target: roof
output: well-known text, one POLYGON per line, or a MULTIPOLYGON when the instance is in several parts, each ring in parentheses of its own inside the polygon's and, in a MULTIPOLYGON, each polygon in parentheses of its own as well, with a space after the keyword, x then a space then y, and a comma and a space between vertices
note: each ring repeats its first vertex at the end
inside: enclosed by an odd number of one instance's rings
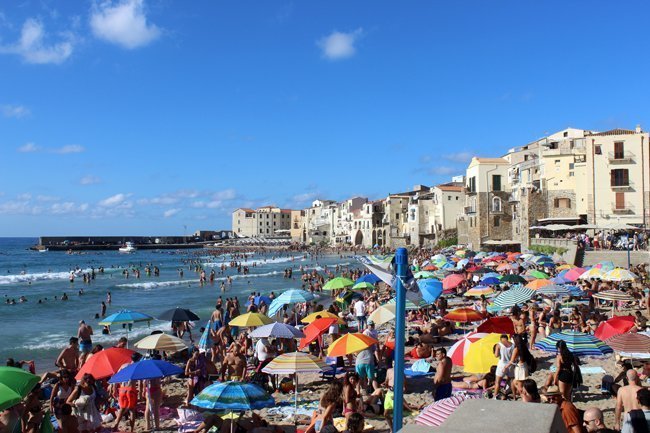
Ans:
POLYGON ((636 133, 636 131, 632 130, 617 128, 612 130, 601 132, 588 134, 588 136, 606 136, 625 135, 631 135, 636 133))
POLYGON ((289 214, 293 211, 290 209, 281 209, 281 213, 289 213, 289 214))
POLYGON ((234 211, 236 211, 241 210, 247 212, 251 212, 251 213, 255 212, 255 210, 248 208, 239 208, 234 211))
POLYGON ((459 185, 447 184, 442 184, 440 185, 435 186, 442 191, 458 192, 462 192, 463 191, 463 187, 459 185))
POLYGON ((508 161, 503 158, 488 158, 474 157, 473 160, 475 160, 480 163, 485 164, 508 164, 508 161))

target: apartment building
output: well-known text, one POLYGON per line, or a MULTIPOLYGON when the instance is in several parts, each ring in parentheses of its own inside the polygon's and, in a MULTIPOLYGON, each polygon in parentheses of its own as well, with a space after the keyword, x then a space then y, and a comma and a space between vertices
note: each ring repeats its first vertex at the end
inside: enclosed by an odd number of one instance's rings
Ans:
POLYGON ((291 210, 287 209, 282 209, 275 206, 264 206, 256 210, 245 208, 240 208, 235 210, 232 215, 232 225, 233 231, 237 237, 270 237, 285 236, 290 232, 291 226, 291 210))

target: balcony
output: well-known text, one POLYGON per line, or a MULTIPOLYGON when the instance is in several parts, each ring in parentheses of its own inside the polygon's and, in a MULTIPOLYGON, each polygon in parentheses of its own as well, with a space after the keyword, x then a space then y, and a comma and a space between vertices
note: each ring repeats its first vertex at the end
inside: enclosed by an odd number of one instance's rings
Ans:
POLYGON ((629 164, 635 162, 635 155, 631 152, 626 151, 624 152, 608 152, 608 159, 610 164, 629 164))
POLYGON ((508 202, 511 203, 519 202, 520 200, 520 194, 518 190, 517 192, 513 192, 509 194, 508 198, 508 202))
POLYGON ((634 186, 633 182, 632 182, 628 180, 626 184, 622 182, 618 182, 615 184, 611 185, 612 190, 619 192, 622 191, 632 190, 634 186))
POLYGON ((634 214, 634 207, 633 205, 628 203, 624 203, 623 205, 615 203, 611 203, 612 207, 612 213, 615 214, 634 214))
POLYGON ((463 208, 464 212, 464 214, 468 215, 472 215, 476 213, 476 209, 471 206, 467 206, 463 208))

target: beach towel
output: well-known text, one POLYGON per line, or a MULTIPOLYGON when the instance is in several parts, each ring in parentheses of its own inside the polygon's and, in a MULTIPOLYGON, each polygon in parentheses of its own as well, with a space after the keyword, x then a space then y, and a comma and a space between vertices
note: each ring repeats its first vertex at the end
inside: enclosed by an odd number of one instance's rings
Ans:
POLYGON ((296 409, 294 401, 280 402, 277 406, 273 407, 268 410, 268 415, 276 416, 280 415, 287 419, 294 417, 294 415, 299 415, 311 417, 314 411, 318 409, 318 401, 308 400, 299 400, 297 410, 296 409))
POLYGON ((415 372, 419 372, 428 373, 431 371, 431 367, 432 367, 426 360, 422 359, 421 359, 417 361, 411 366, 411 370, 415 372))

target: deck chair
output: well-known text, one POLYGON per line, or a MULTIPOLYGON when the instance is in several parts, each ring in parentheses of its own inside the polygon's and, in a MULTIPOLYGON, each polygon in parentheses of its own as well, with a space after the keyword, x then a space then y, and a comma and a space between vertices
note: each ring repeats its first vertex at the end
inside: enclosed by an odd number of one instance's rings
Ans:
POLYGON ((321 372, 321 379, 329 381, 336 379, 337 375, 345 373, 346 371, 345 367, 341 367, 337 366, 337 357, 326 357, 325 361, 326 367, 321 372))

